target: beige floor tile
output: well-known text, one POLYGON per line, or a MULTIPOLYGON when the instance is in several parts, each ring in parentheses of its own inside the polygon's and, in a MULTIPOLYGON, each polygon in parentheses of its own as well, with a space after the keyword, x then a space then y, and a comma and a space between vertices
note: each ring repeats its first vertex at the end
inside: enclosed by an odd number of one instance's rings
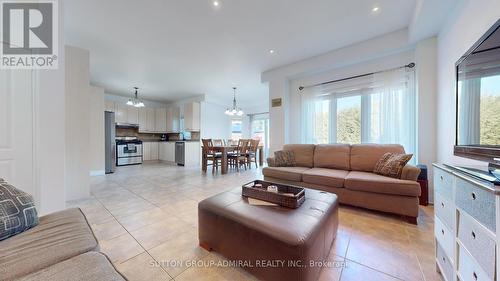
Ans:
POLYGON ((119 264, 144 252, 144 250, 135 240, 130 234, 125 234, 109 240, 100 241, 101 251, 107 255, 114 264, 119 264))
POLYGON ((92 229, 96 237, 99 241, 105 240, 109 240, 127 233, 127 231, 121 226, 119 222, 113 219, 113 220, 100 224, 94 224, 92 225, 92 229))
POLYGON ((209 252, 198 246, 197 230, 193 229, 191 231, 167 241, 156 247, 148 251, 154 259, 162 264, 164 269, 174 278, 188 268, 186 261, 200 260, 201 259, 209 254, 209 252), (172 265, 171 260, 180 263, 172 265))
POLYGON ((146 249, 148 250, 161 244, 169 240, 189 231, 193 229, 193 227, 187 223, 179 219, 172 216, 168 216, 163 220, 157 223, 151 224, 130 232, 133 237, 146 249))
POLYGON ((319 276, 318 281, 339 281, 341 277, 341 274, 343 270, 346 265, 345 258, 339 256, 331 255, 328 259, 326 263, 324 265, 319 276))
MULTIPOLYGON (((354 262, 347 260, 345 266, 345 267, 342 271, 341 277, 341 281, 365 281, 363 280, 370 281, 394 281, 401 280, 370 268, 354 262)), ((410 281, 413 279, 404 279, 410 281)))
POLYGON ((166 281, 171 280, 170 276, 159 266, 149 254, 145 252, 120 264, 117 265, 117 270, 121 273, 130 281, 141 281, 145 280, 152 281, 166 281))
POLYGON ((129 216, 119 217, 118 220, 129 232, 136 230, 148 225, 165 221, 169 220, 167 217, 168 215, 159 208, 154 208, 152 209, 136 213, 129 216))

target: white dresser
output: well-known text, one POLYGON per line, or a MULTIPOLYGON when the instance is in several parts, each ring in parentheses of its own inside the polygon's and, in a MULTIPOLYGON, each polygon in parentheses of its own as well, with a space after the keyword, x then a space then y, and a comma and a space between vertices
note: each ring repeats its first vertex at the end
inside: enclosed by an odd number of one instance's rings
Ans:
POLYGON ((484 181, 474 178, 463 173, 443 165, 434 164, 434 192, 436 257, 437 267, 446 281, 470 281, 497 280, 498 264, 496 256, 498 241, 496 233, 500 233, 498 229, 499 225, 500 187, 484 181))

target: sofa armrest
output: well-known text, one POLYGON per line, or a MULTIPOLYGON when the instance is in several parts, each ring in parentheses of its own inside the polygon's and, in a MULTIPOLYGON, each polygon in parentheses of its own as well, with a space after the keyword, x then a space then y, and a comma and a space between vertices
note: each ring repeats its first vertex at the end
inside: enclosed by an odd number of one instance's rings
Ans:
POLYGON ((401 176, 401 179, 404 180, 408 180, 417 181, 418 177, 419 176, 421 171, 420 168, 417 167, 412 165, 407 164, 403 169, 401 176))
POLYGON ((275 165, 275 161, 274 157, 268 157, 267 159, 267 163, 269 167, 274 167, 275 165))

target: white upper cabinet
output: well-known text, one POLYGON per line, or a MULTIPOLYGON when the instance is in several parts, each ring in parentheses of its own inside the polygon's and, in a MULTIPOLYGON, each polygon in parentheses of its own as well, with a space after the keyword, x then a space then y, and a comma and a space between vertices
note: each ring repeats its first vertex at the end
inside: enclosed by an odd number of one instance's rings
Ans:
POLYGON ((155 132, 167 132, 167 109, 165 108, 156 108, 155 111, 155 132))
POLYGON ((184 106, 183 116, 184 118, 184 125, 183 130, 190 131, 199 131, 200 129, 200 103, 196 102, 192 102, 190 103, 186 103, 184 106))
POLYGON ((146 107, 139 109, 139 131, 142 132, 155 132, 156 128, 155 127, 155 110, 154 108, 146 107))
POLYGON ((138 108, 131 106, 127 106, 127 119, 126 123, 131 124, 139 124, 138 116, 139 112, 138 108))
POLYGON ((120 103, 115 103, 115 122, 118 123, 127 123, 127 109, 128 105, 120 103))
POLYGON ((167 110, 167 116, 166 121, 167 119, 167 124, 166 131, 169 132, 179 132, 180 130, 180 124, 179 126, 180 118, 180 108, 176 106, 174 107, 169 107, 167 110))

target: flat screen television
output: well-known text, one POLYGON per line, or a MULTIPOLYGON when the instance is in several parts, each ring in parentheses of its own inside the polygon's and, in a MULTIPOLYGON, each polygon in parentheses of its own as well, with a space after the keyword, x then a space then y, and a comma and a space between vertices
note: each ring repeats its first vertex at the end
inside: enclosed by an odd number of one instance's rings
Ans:
POLYGON ((454 155, 490 162, 493 166, 500 164, 500 19, 467 51, 456 64, 456 143, 454 149, 454 155))

